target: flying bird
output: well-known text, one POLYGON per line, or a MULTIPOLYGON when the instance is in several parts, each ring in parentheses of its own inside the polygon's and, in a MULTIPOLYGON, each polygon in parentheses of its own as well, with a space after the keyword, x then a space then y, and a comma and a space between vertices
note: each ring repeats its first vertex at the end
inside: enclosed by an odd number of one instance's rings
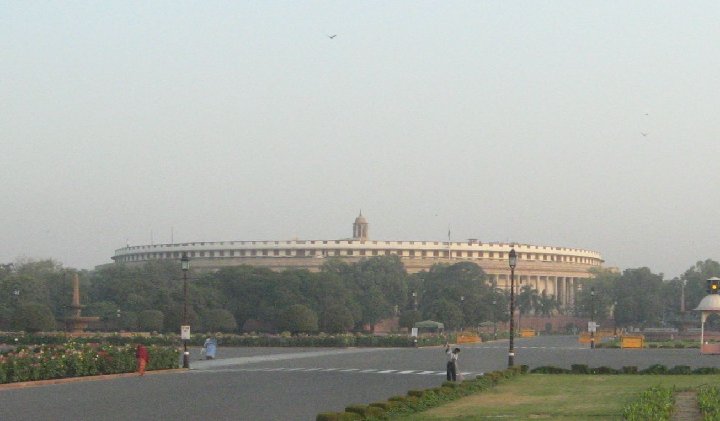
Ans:
POLYGON ((647 137, 649 133, 643 132, 641 132, 641 133, 643 137, 647 137))
POLYGON ((327 36, 331 39, 334 39, 337 35, 338 34, 334 34, 333 35, 329 35, 327 36))

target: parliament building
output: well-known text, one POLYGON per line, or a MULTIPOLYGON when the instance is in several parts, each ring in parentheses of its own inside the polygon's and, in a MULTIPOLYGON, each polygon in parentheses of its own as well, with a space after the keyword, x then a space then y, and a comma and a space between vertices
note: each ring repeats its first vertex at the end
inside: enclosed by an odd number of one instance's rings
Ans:
POLYGON ((185 252, 191 260, 193 269, 211 271, 234 266, 247 265, 264 267, 279 271, 287 269, 306 269, 317 272, 327 258, 340 258, 348 262, 355 262, 368 257, 397 255, 409 273, 421 272, 438 263, 451 264, 462 262, 472 262, 481 267, 488 275, 490 282, 498 287, 508 289, 510 285, 510 271, 508 265, 508 253, 513 247, 517 253, 518 260, 515 274, 516 286, 529 284, 541 293, 556 297, 561 307, 572 309, 580 279, 591 277, 590 269, 600 267, 604 262, 600 253, 583 249, 513 243, 485 242, 474 239, 463 241, 385 241, 371 240, 369 236, 369 224, 361 212, 353 224, 352 238, 335 240, 288 240, 197 242, 132 246, 117 249, 112 259, 117 263, 135 265, 155 260, 179 260, 185 252))

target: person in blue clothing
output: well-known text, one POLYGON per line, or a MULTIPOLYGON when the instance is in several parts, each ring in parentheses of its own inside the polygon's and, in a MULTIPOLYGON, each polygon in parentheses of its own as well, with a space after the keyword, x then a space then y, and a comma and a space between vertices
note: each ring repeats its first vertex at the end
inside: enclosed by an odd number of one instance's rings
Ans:
POLYGON ((460 351, 460 348, 455 348, 451 351, 449 344, 450 343, 446 343, 446 347, 445 351, 448 358, 447 365, 446 364, 447 372, 447 381, 457 381, 457 363, 460 351))
POLYGON ((207 338, 203 346, 202 352, 207 360, 214 359, 216 354, 217 342, 215 338, 207 338))

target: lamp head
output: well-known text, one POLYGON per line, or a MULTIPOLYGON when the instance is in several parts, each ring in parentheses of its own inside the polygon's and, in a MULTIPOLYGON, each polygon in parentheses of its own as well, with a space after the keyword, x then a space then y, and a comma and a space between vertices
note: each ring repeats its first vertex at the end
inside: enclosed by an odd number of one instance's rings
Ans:
POLYGON ((517 255, 514 249, 515 248, 512 248, 509 253, 509 266, 514 269, 516 267, 517 263, 517 255))
POLYGON ((187 253, 183 253, 181 260, 181 269, 186 272, 187 271, 188 271, 190 267, 190 263, 187 253))

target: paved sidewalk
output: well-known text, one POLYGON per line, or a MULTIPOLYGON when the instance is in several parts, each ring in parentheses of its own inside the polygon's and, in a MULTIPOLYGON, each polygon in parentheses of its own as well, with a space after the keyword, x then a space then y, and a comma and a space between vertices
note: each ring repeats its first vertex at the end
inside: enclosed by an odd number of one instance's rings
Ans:
POLYGON ((336 355, 344 355, 362 353, 380 352, 381 351, 386 352, 392 350, 401 350, 404 348, 344 348, 340 349, 336 349, 308 352, 300 352, 276 354, 270 354, 247 357, 226 358, 222 359, 191 361, 190 370, 205 370, 214 368, 265 362, 271 362, 278 361, 320 357, 336 355))

